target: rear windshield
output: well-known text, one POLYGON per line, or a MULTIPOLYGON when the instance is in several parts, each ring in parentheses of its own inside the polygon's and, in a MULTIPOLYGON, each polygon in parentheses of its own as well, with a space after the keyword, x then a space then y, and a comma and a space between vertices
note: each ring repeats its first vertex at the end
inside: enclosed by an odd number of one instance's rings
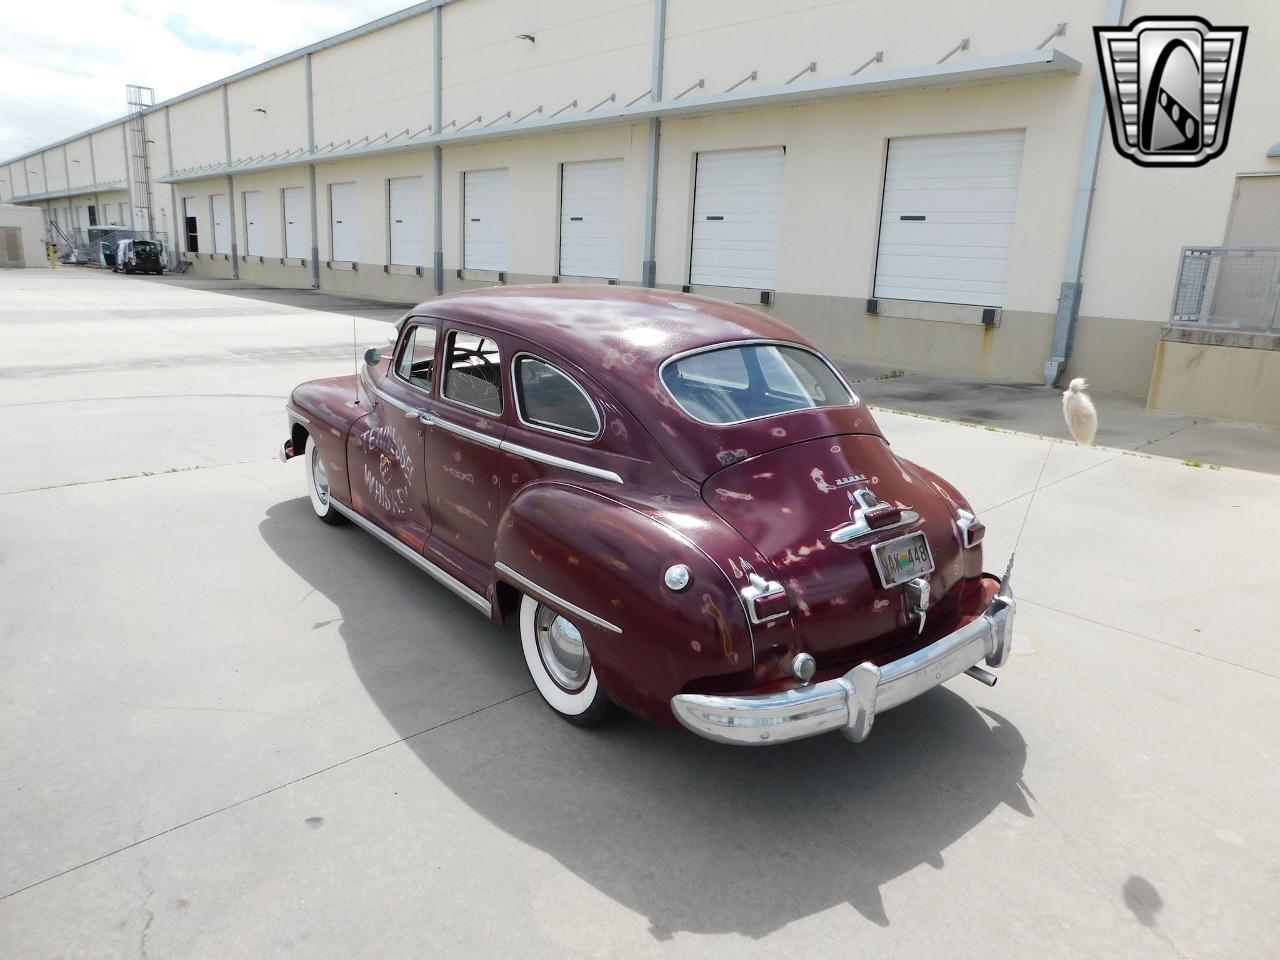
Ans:
POLYGON ((135 252, 145 253, 154 252, 158 249, 156 244, 152 241, 146 240, 136 240, 132 242, 133 248, 135 252))
POLYGON ((858 402, 823 358, 802 348, 768 344, 752 344, 707 350, 669 361, 662 367, 661 378, 672 397, 686 413, 705 424, 727 425, 799 410, 851 405, 858 402))

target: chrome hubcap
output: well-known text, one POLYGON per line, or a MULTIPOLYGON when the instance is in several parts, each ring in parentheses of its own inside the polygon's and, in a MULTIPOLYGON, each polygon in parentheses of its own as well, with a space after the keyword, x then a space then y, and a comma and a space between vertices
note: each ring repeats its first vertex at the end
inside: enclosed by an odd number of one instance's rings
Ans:
POLYGON ((591 670, 590 659, 580 632, 573 624, 545 606, 539 606, 536 615, 536 626, 537 644, 541 658, 549 674, 558 685, 569 692, 577 691, 587 682, 591 670))
POLYGON ((313 452, 311 459, 313 482, 319 502, 323 505, 328 504, 330 490, 326 467, 317 452, 313 452))

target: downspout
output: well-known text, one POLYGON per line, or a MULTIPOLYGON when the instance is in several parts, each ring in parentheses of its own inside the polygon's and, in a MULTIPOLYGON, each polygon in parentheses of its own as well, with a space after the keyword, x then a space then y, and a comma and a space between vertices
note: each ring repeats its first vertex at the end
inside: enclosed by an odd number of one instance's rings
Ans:
MULTIPOLYGON (((168 242, 169 261, 170 269, 174 269, 177 264, 178 243, 180 235, 184 253, 186 240, 185 229, 185 219, 179 217, 176 189, 176 185, 170 182, 170 209, 174 216, 172 222, 172 231, 174 235, 168 242)), ((174 168, 170 113, 170 108, 166 106, 164 111, 166 138, 166 154, 168 173, 169 177, 173 175, 174 168)))
MULTIPOLYGON (((1099 70, 1092 92, 1087 121, 1064 277, 1060 290, 1051 353, 1044 366, 1044 383, 1051 388, 1058 382, 1072 354, 1083 289, 1082 274, 1093 196, 1095 191, 1100 152, 1106 121, 1106 104, 1102 74, 1099 70)), ((1124 17, 1125 0, 1109 0, 1104 26, 1118 26, 1124 17)))
MULTIPOLYGON (((101 226, 103 214, 99 195, 97 191, 98 180, 96 172, 96 155, 93 136, 91 133, 88 138, 90 161, 92 194, 95 220, 100 221, 93 226, 101 226)), ((101 265, 101 249, 99 245, 99 257, 101 265)))
POLYGON ((72 232, 73 249, 76 241, 76 235, 79 231, 79 212, 74 197, 70 195, 73 188, 70 181, 70 172, 67 145, 63 143, 62 147, 64 159, 64 174, 71 214, 70 219, 70 225, 72 232))
MULTIPOLYGON (((312 289, 320 289, 317 211, 316 178, 315 163, 311 162, 307 166, 310 236, 310 268, 312 289)), ((312 67, 312 55, 308 53, 304 58, 304 75, 305 89, 304 93, 306 120, 306 137, 308 154, 314 154, 315 147, 312 67)))
MULTIPOLYGON (((443 198, 442 169, 443 164, 442 147, 437 144, 433 149, 434 172, 433 177, 434 209, 433 232, 433 274, 435 296, 444 294, 443 258, 443 219, 442 202, 443 198)), ((442 37, 443 7, 436 7, 433 14, 434 58, 434 90, 433 133, 437 135, 441 132, 443 111, 442 98, 442 37)))
MULTIPOLYGON (((238 240, 236 216, 236 204, 234 190, 233 176, 229 172, 226 176, 226 185, 228 196, 228 211, 230 223, 232 279, 239 280, 238 240)), ((232 160, 232 155, 229 113, 229 89, 227 84, 222 85, 222 96, 224 120, 225 162, 230 167, 232 160)))
MULTIPOLYGON (((661 120, 654 116, 649 121, 645 216, 644 227, 644 254, 641 282, 644 287, 656 286, 656 230, 658 174, 661 120)), ((655 104, 663 99, 663 76, 665 40, 666 0, 656 0, 655 5, 651 85, 651 99, 655 104)))

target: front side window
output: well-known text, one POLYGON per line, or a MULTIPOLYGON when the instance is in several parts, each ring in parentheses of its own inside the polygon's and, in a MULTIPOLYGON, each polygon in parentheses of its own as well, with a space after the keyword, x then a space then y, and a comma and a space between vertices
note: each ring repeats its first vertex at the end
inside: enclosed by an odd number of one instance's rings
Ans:
POLYGON ((521 356, 516 359, 515 380, 519 413, 522 420, 531 425, 590 439, 599 433, 600 421, 594 404, 580 385, 551 364, 531 356, 521 356))
POLYGON ((397 371, 400 377, 412 385, 430 394, 433 386, 434 360, 436 340, 436 330, 433 324, 412 326, 402 347, 397 367, 397 371))
POLYGON ((858 402, 824 359, 806 349, 774 344, 752 344, 712 349, 671 360, 662 367, 661 378, 671 396, 686 413, 705 424, 727 425, 799 410, 851 405, 858 402))
POLYGON ((492 338, 461 331, 450 333, 446 357, 443 395, 447 398, 496 416, 502 412, 500 361, 498 346, 492 338))

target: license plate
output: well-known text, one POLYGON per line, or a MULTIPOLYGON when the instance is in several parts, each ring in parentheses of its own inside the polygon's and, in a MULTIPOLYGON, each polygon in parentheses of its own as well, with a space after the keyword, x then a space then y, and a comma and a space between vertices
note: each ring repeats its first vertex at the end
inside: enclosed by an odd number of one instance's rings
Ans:
POLYGON ((932 572, 935 566, 926 537, 922 531, 872 546, 873 557, 882 585, 887 589, 932 572))

